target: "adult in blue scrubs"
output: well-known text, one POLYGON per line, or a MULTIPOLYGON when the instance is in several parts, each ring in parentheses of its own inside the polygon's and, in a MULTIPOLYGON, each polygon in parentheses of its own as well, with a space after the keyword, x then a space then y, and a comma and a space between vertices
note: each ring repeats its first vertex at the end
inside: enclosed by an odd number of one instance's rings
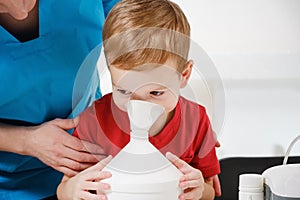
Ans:
POLYGON ((81 142, 67 132, 76 126, 75 117, 95 99, 101 97, 98 74, 96 68, 96 63, 100 48, 93 50, 101 44, 101 32, 105 17, 117 0, 63 0, 0 0, 0 129, 0 199, 42 199, 54 195, 57 187, 64 173, 71 176, 93 164, 99 160, 92 154, 101 154, 101 148, 93 144, 81 142), (81 66, 84 62, 88 67, 81 66))

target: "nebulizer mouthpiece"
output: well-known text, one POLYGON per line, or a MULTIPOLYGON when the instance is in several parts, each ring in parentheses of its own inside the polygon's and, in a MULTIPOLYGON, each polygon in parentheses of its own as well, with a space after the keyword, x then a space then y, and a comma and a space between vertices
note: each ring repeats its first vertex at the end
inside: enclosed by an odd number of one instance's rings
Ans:
POLYGON ((131 131, 132 129, 131 136, 132 137, 143 137, 147 139, 148 139, 148 133, 151 127, 164 111, 164 108, 157 104, 155 104, 143 101, 137 100, 132 100, 128 102, 127 107, 127 111, 130 123, 131 131))
POLYGON ((131 131, 130 136, 130 141, 111 161, 103 170, 112 172, 112 177, 102 181, 111 184, 111 189, 106 191, 105 192, 109 200, 162 200, 174 200, 178 199, 178 195, 183 191, 178 187, 180 178, 182 173, 151 144, 148 139, 149 130, 165 110, 159 105, 145 101, 135 100, 130 100, 127 106, 127 110, 130 122, 131 131))

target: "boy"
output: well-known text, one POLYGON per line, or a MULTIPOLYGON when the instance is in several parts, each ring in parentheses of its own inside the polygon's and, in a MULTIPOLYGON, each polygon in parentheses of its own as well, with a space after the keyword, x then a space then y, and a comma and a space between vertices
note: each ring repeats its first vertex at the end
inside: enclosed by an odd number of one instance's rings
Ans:
MULTIPOLYGON (((104 52, 111 75, 113 92, 98 100, 90 107, 80 115, 78 125, 73 135, 83 140, 92 142, 102 145, 106 155, 116 155, 129 141, 129 122, 125 107, 126 103, 133 98, 159 104, 165 108, 165 113, 154 124, 150 130, 150 142, 163 153, 170 152, 176 154, 167 153, 167 158, 184 173, 179 185, 185 192, 179 196, 179 199, 214 199, 215 193, 213 183, 220 171, 218 160, 215 151, 215 140, 205 108, 180 96, 179 90, 187 85, 191 73, 193 62, 187 60, 190 42, 190 26, 185 16, 177 5, 167 0, 125 0, 120 2, 112 9, 107 18, 103 30, 104 52)), ((110 188, 106 183, 100 183, 102 179, 110 177, 109 172, 100 172, 104 164, 100 163, 86 170, 71 178, 65 176, 58 189, 58 197, 62 199, 69 197, 107 199, 101 190, 110 188), (89 190, 96 190, 100 195, 90 193, 89 190)), ((103 162, 108 163, 110 157, 103 162)))

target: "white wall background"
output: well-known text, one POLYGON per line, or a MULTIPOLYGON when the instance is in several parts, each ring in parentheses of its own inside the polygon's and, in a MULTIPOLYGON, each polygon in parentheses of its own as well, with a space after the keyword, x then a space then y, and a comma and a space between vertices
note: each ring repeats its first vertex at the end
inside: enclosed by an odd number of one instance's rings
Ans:
MULTIPOLYGON (((300 0, 253 0, 249 1, 243 0, 174 0, 184 11, 191 25, 192 33, 192 40, 198 43, 206 52, 213 61, 223 81, 226 96, 225 119, 222 130, 218 134, 222 146, 218 150, 219 158, 234 156, 263 156, 284 155, 289 144, 300 132, 300 0)), ((300 140, 293 149, 293 154, 300 155, 300 140)))
MULTIPOLYGON (((192 40, 202 47, 214 63, 224 84, 225 96, 225 118, 222 129, 217 134, 222 146, 217 150, 220 158, 235 156, 283 156, 289 144, 300 132, 300 0, 294 0, 196 0, 173 0, 182 8, 190 22, 192 40)), ((197 76, 193 76, 191 83, 193 89, 202 97, 197 100, 208 108, 209 116, 213 115, 212 105, 207 91, 197 76)), ((300 140, 295 146, 292 153, 300 156, 300 140)), ((104 92, 111 90, 104 85, 104 92)))

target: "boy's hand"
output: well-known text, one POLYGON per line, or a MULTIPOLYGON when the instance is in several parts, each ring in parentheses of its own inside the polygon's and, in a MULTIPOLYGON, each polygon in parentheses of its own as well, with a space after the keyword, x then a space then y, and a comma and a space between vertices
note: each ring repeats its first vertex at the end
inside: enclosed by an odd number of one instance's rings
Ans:
POLYGON ((95 165, 83 171, 76 175, 71 178, 64 176, 62 181, 58 187, 57 192, 58 199, 62 200, 66 199, 75 199, 88 200, 97 199, 106 200, 107 198, 103 190, 107 190, 110 189, 110 185, 106 183, 102 183, 101 180, 111 177, 111 173, 103 171, 102 170, 111 160, 113 156, 109 156, 95 165), (96 191, 96 194, 89 192, 91 191, 96 191))
POLYGON ((221 196, 221 187, 220 182, 218 176, 219 175, 215 175, 211 177, 210 177, 206 180, 211 181, 212 181, 212 185, 215 191, 215 196, 219 196, 217 197, 221 196))
POLYGON ((190 166, 190 165, 173 154, 168 152, 166 156, 184 175, 182 176, 180 180, 179 187, 184 190, 184 193, 179 196, 179 200, 197 200, 201 199, 204 189, 204 180, 201 171, 190 166))

